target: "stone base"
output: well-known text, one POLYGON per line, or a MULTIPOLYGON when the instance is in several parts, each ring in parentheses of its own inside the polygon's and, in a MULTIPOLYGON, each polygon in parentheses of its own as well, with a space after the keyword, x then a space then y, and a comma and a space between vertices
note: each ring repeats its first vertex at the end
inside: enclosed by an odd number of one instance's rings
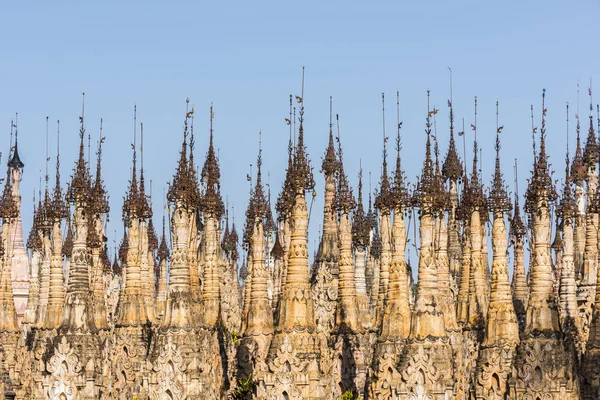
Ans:
POLYGON ((536 337, 527 337, 518 345, 514 368, 516 373, 511 379, 510 386, 511 396, 518 398, 532 398, 564 400, 571 399, 579 399, 579 387, 578 378, 575 372, 575 355, 573 349, 569 350, 561 338, 540 336, 536 337))

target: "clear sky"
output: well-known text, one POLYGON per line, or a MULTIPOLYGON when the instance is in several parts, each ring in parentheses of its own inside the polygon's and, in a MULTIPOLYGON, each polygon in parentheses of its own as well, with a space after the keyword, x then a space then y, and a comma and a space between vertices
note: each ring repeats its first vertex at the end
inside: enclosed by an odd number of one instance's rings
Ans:
MULTIPOLYGON (((441 151, 445 155, 448 133, 449 66, 453 69, 455 111, 458 124, 464 116, 467 127, 473 122, 473 96, 479 96, 478 134, 483 150, 483 180, 488 183, 492 175, 496 100, 500 101, 500 124, 504 124, 502 158, 507 183, 512 186, 512 162, 518 157, 522 194, 532 161, 530 103, 535 106, 535 124, 539 125, 542 88, 547 89, 549 151, 559 180, 563 175, 566 137, 565 104, 571 102, 571 145, 574 149, 578 81, 581 87, 580 115, 587 117, 589 78, 600 84, 597 25, 600 7, 599 0, 555 1, 417 1, 332 2, 306 0, 302 2, 199 2, 195 1, 3 2, 0 6, 0 124, 3 163, 9 148, 10 119, 19 114, 20 155, 24 162, 23 197, 24 236, 31 226, 32 196, 44 168, 45 117, 50 116, 51 178, 56 146, 56 120, 61 120, 61 171, 64 183, 71 173, 78 151, 78 118, 81 112, 81 93, 86 92, 85 122, 93 143, 97 142, 100 118, 104 118, 105 152, 103 172, 111 203, 109 235, 111 247, 115 228, 118 242, 121 237, 121 206, 130 173, 133 132, 133 104, 137 104, 138 122, 144 122, 146 178, 152 179, 155 222, 160 227, 164 189, 175 171, 181 140, 186 98, 196 107, 197 161, 202 162, 208 143, 209 104, 213 101, 215 142, 220 154, 223 198, 234 206, 238 230, 242 226, 249 188, 246 176, 256 159, 259 129, 263 131, 264 173, 270 170, 274 201, 280 189, 286 167, 288 130, 284 120, 288 115, 289 94, 300 94, 301 66, 306 66, 305 105, 305 127, 307 146, 315 168, 318 197, 312 212, 309 243, 312 254, 322 218, 323 179, 319 171, 327 140, 329 117, 329 96, 333 96, 334 113, 339 114, 347 171, 355 187, 360 159, 367 179, 371 171, 374 189, 379 179, 382 146, 381 93, 387 93, 387 135, 395 135, 395 91, 400 90, 400 111, 403 124, 403 158, 407 176, 414 182, 423 162, 428 88, 433 106, 438 107, 437 128, 441 151)), ((587 135, 588 118, 582 118, 583 136, 587 135)), ((472 133, 468 131, 468 149, 472 149, 472 133)))

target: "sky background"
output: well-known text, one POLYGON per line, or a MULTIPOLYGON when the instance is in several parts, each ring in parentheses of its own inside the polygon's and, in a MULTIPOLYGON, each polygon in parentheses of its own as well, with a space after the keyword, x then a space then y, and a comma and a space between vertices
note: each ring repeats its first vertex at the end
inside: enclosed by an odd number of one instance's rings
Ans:
MULTIPOLYGON (((53 186, 57 119, 61 122, 61 172, 64 184, 69 177, 77 156, 81 92, 85 92, 85 126, 92 135, 92 149, 98 141, 100 118, 104 120, 105 143, 103 173, 111 204, 109 235, 110 246, 122 236, 121 208, 130 175, 133 134, 133 105, 137 104, 137 120, 144 123, 144 168, 151 181, 156 226, 160 226, 164 189, 174 173, 181 143, 186 97, 195 108, 196 158, 202 164, 208 144, 210 102, 214 103, 215 146, 219 149, 223 199, 235 208, 235 220, 241 234, 250 185, 245 178, 257 156, 259 131, 263 133, 263 174, 269 172, 274 202, 280 190, 287 162, 289 94, 300 94, 302 65, 305 69, 305 136, 317 183, 317 198, 313 207, 309 233, 309 251, 314 252, 322 219, 323 179, 319 166, 327 144, 329 120, 329 96, 333 96, 334 114, 339 114, 346 169, 355 189, 361 161, 367 186, 370 171, 374 190, 380 178, 382 143, 381 93, 386 92, 386 130, 392 138, 396 133, 395 92, 399 89, 404 165, 409 181, 415 182, 424 158, 427 89, 431 90, 431 106, 438 108, 437 127, 441 153, 445 155, 448 139, 449 69, 453 70, 453 99, 458 126, 463 117, 468 128, 473 121, 473 97, 478 96, 477 134, 483 151, 483 179, 489 184, 494 166, 495 100, 500 102, 500 125, 504 125, 501 154, 506 180, 512 189, 514 158, 519 160, 521 194, 532 163, 530 105, 534 104, 536 125, 540 124, 542 88, 546 89, 548 147, 557 180, 563 177, 566 136, 566 102, 571 104, 570 147, 574 149, 578 81, 581 87, 580 110, 583 137, 587 136, 590 78, 600 85, 597 26, 600 8, 599 0, 553 1, 527 1, 329 2, 308 0, 303 2, 183 2, 179 1, 3 2, 0 6, 0 146, 4 163, 9 150, 10 122, 18 112, 19 150, 25 166, 22 188, 25 238, 31 226, 34 193, 44 172, 46 115, 50 121, 50 173, 53 186)), ((468 161, 472 160, 472 131, 467 132, 468 161)), ((393 148, 388 162, 394 164, 393 148)))

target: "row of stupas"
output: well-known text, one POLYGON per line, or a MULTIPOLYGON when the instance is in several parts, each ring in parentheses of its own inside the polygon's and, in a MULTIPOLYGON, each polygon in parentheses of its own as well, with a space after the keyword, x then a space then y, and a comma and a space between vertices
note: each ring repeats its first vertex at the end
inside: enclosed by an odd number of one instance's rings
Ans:
POLYGON ((19 186, 23 169, 16 132, 1 198, 0 285, 0 393, 7 399, 352 399, 600 399, 600 295, 598 273, 600 234, 599 146, 590 103, 590 129, 583 145, 577 117, 577 146, 573 157, 567 152, 562 188, 555 189, 546 148, 544 92, 539 130, 533 127, 534 161, 522 211, 516 187, 514 201, 509 197, 501 169, 500 144, 502 127, 497 124, 494 174, 486 190, 479 168, 475 98, 473 168, 464 167, 456 149, 452 101, 448 101, 450 126, 448 151, 442 161, 432 126, 437 110, 428 108, 425 120, 425 156, 419 180, 411 186, 404 175, 401 154, 401 121, 397 124, 394 171, 388 166, 387 139, 384 132, 382 170, 378 189, 365 208, 361 170, 355 196, 344 168, 342 144, 330 116, 329 141, 320 169, 326 179, 322 233, 312 266, 309 262, 307 196, 314 195, 313 171, 304 140, 304 98, 297 95, 298 131, 292 128, 292 95, 290 101, 288 164, 283 186, 272 211, 270 191, 264 189, 260 145, 241 243, 234 224, 230 226, 220 191, 220 169, 213 143, 212 110, 208 149, 202 169, 194 167, 193 109, 186 109, 179 162, 167 193, 168 224, 163 217, 160 239, 155 225, 143 167, 134 139, 132 173, 121 211, 125 235, 111 262, 105 232, 110 203, 102 175, 102 133, 98 143, 95 173, 84 156, 85 122, 82 111, 79 156, 66 190, 61 183, 57 150, 54 189, 46 178, 46 191, 40 196, 26 245, 22 233, 19 186), (416 281, 406 253, 410 223, 419 228, 416 281))

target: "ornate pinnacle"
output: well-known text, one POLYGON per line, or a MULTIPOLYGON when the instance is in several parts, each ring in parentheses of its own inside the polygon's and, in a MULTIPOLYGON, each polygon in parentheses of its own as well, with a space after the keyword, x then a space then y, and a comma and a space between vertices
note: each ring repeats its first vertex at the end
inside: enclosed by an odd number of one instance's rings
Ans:
POLYGON ((69 214, 67 214, 67 232, 62 248, 62 255, 67 258, 69 258, 72 256, 73 246, 73 233, 71 219, 69 214))
POLYGON ((454 136, 454 131, 453 118, 454 120, 453 107, 451 102, 449 99, 448 104, 450 111, 450 138, 448 150, 444 162, 442 166, 442 171, 443 177, 447 180, 456 181, 463 177, 463 167, 457 151, 454 136))
POLYGON ((235 225, 235 220, 234 220, 232 225, 231 232, 228 239, 228 247, 229 245, 231 255, 230 256, 232 261, 237 262, 239 256, 238 251, 238 245, 239 239, 235 225))
MULTIPOLYGON (((129 246, 126 225, 124 225, 124 228, 123 237, 119 247, 118 254, 119 261, 122 267, 125 263, 126 265, 128 248, 129 246)), ((119 273, 120 275, 120 270, 119 273)))
POLYGON ((532 213, 536 211, 538 201, 543 201, 549 203, 554 202, 557 197, 551 177, 551 172, 549 168, 548 157, 546 153, 546 148, 545 141, 546 137, 545 118, 547 111, 544 104, 545 98, 545 88, 542 95, 542 119, 540 133, 540 149, 536 161, 532 177, 530 181, 526 196, 525 208, 527 212, 532 213))
MULTIPOLYGON (((141 124, 141 147, 140 145, 141 161, 140 177, 139 186, 139 216, 142 218, 150 219, 150 223, 152 216, 152 208, 149 201, 150 196, 146 195, 145 188, 144 166, 143 163, 143 124, 141 124)), ((156 248, 158 244, 154 230, 152 233, 156 242, 156 248)), ((148 231, 149 236, 151 231, 148 231)), ((150 245, 154 245, 151 242, 150 245)))
POLYGON ((211 120, 210 133, 209 148, 207 152, 206 159, 202 171, 201 178, 205 186, 204 194, 200 202, 200 210, 207 214, 212 214, 217 220, 220 219, 224 212, 224 207, 220 192, 220 169, 214 149, 213 140, 212 117, 213 113, 211 103, 210 113, 211 111, 211 120))
MULTIPOLYGON (((473 148, 474 155, 473 159, 472 170, 468 194, 468 202, 471 212, 476 209, 480 211, 482 216, 487 215, 486 211, 487 203, 483 192, 483 188, 479 180, 478 169, 478 144, 476 138, 476 122, 472 127, 475 132, 475 138, 473 148)), ((475 117, 476 119, 477 102, 477 98, 475 98, 475 117)))
POLYGON ((117 254, 115 253, 113 260, 112 267, 112 271, 113 275, 120 275, 122 271, 122 269, 118 261, 117 254))
POLYGON ((7 169, 7 178, 5 179, 5 183, 4 188, 0 202, 0 217, 8 219, 18 217, 19 211, 17 207, 16 203, 12 194, 12 183, 10 171, 11 168, 10 165, 7 169))
POLYGON ((111 263, 109 258, 107 246, 105 244, 103 247, 102 245, 101 256, 101 260, 103 268, 103 272, 105 273, 109 273, 112 269, 111 263))
POLYGON ((88 231, 86 239, 88 247, 93 248, 100 248, 102 244, 101 238, 99 236, 96 227, 96 220, 93 218, 89 218, 87 221, 88 228, 87 229, 88 231))
POLYGON ((595 167, 598 162, 599 158, 599 150, 594 130, 593 121, 593 117, 592 113, 593 109, 591 98, 591 88, 589 89, 590 99, 590 107, 589 105, 590 113, 589 117, 590 123, 588 133, 588 135, 585 146, 584 154, 583 158, 585 163, 588 168, 595 167))
POLYGON ((580 116, 576 115, 577 123, 576 128, 577 138, 575 155, 572 162, 571 167, 570 174, 570 178, 575 184, 579 184, 585 180, 587 171, 586 170, 581 144, 580 133, 580 124, 579 117, 580 116))
POLYGON ((383 152, 382 156, 383 160, 382 165, 382 172, 380 180, 380 186, 379 191, 376 195, 375 200, 375 207, 382 211, 390 210, 393 205, 393 195, 387 169, 387 144, 388 138, 385 134, 385 118, 384 95, 382 92, 383 129, 383 152))
POLYGON ((274 232, 278 229, 274 221, 272 213, 271 204, 271 196, 270 185, 269 185, 267 198, 268 196, 267 203, 266 214, 265 231, 268 232, 274 232))
POLYGON ((294 189, 294 193, 298 193, 313 190, 315 185, 312 169, 304 141, 303 123, 304 119, 304 111, 303 98, 297 95, 296 97, 300 107, 299 116, 299 126, 298 141, 293 159, 292 180, 292 184, 294 189))
POLYGON ((60 183, 60 164, 59 145, 57 139, 56 173, 55 180, 55 187, 53 192, 53 196, 49 212, 52 219, 57 220, 61 220, 67 216, 69 211, 65 202, 64 196, 63 196, 60 183))
POLYGON ((38 213, 38 208, 34 203, 34 210, 33 223, 28 235, 26 246, 29 249, 41 251, 42 247, 42 242, 40 237, 38 233, 39 220, 38 213))
POLYGON ((229 226, 229 207, 227 204, 227 209, 225 213, 225 229, 223 233, 223 237, 221 242, 221 246, 222 250, 226 253, 229 252, 228 243, 230 233, 229 226))
POLYGON ((276 203, 276 210, 279 215, 279 219, 284 219, 289 213, 293 204, 294 198, 292 183, 292 171, 293 167, 292 144, 291 138, 290 137, 288 148, 288 166, 286 170, 286 174, 282 189, 276 203))
POLYGON ((352 192, 352 189, 343 168, 343 152, 341 142, 338 135, 338 171, 337 188, 334 201, 337 209, 341 214, 348 214, 353 211, 356 205, 352 192))
POLYGON ((80 133, 79 131, 80 140, 79 157, 76 163, 69 188, 68 197, 69 201, 73 204, 82 204, 90 200, 91 194, 91 181, 88 166, 85 157, 84 143, 85 131, 83 109, 80 118, 80 133))
POLYGON ((571 186, 572 182, 569 178, 569 156, 567 151, 565 159, 566 163, 565 174, 565 181, 563 187, 563 191, 560 203, 557 209, 557 215, 564 221, 569 220, 574 217, 576 210, 576 203, 573 195, 571 186))
POLYGON ((190 167, 187 155, 187 146, 188 124, 189 113, 186 112, 186 117, 184 123, 184 128, 182 146, 180 153, 180 157, 176 171, 172 181, 169 185, 167 196, 168 201, 173 204, 178 204, 187 209, 195 209, 199 203, 199 194, 197 181, 193 177, 190 167))
MULTIPOLYGON (((421 215, 429 213, 433 213, 443 208, 444 200, 443 195, 440 191, 439 181, 435 173, 431 152, 431 119, 432 111, 429 110, 429 100, 428 102, 428 114, 426 120, 426 127, 425 131, 427 136, 425 154, 425 158, 420 178, 417 183, 412 199, 412 203, 421 210, 418 211, 421 215)), ((428 100, 429 98, 429 90, 428 92, 428 100)))
POLYGON ((352 237, 354 246, 366 247, 369 242, 369 237, 371 226, 364 212, 362 197, 362 190, 363 186, 362 179, 362 167, 359 172, 358 194, 357 207, 353 214, 352 237))
MULTIPOLYGON (((378 223, 377 218, 376 212, 373 210, 373 206, 371 188, 371 181, 369 176, 369 184, 368 205, 368 209, 366 218, 370 229, 374 229, 376 228, 378 223)), ((370 177, 370 172, 369 175, 370 177)))
POLYGON ((278 235, 277 233, 274 245, 271 251, 271 256, 277 259, 282 259, 284 255, 284 250, 281 242, 279 233, 278 235))
POLYGON ((397 157, 396 158, 396 167, 394 175, 394 181, 392 189, 394 205, 396 207, 399 209, 403 209, 410 204, 410 197, 407 188, 405 184, 405 179, 404 172, 401 165, 401 137, 400 133, 402 122, 398 122, 398 128, 396 142, 397 157))
POLYGON ((467 222, 469 221, 471 208, 469 194, 470 189, 469 186, 469 180, 467 175, 465 172, 463 179, 463 185, 461 193, 461 197, 459 205, 457 212, 457 218, 462 221, 467 222))
MULTIPOLYGON (((165 226, 165 218, 163 215, 163 219, 162 232, 160 244, 158 248, 158 257, 159 261, 167 260, 169 257, 169 249, 166 241, 165 226)), ((116 257, 115 260, 116 262, 116 257)))
POLYGON ((264 224, 267 213, 268 206, 267 203, 262 182, 262 175, 261 171, 262 163, 262 149, 260 145, 257 160, 257 174, 256 183, 251 190, 249 204, 246 213, 246 219, 243 237, 243 243, 248 246, 251 245, 251 239, 255 225, 259 222, 264 224))
POLYGON ((123 220, 127 223, 131 220, 142 216, 142 211, 143 207, 137 179, 137 165, 135 144, 132 144, 133 154, 133 160, 132 177, 129 183, 128 191, 125 197, 122 209, 123 211, 123 220))
POLYGON ((503 128, 503 126, 498 127, 498 102, 496 102, 496 108, 497 122, 495 150, 496 150, 495 169, 491 188, 488 199, 488 205, 492 212, 499 213, 510 212, 512 205, 505 188, 505 184, 500 166, 500 139, 499 135, 503 128))
POLYGON ((158 249, 159 245, 158 238, 153 223, 153 219, 150 217, 148 221, 147 231, 148 239, 148 246, 150 251, 153 252, 153 251, 158 249))
POLYGON ((11 135, 12 133, 12 128, 15 128, 15 143, 14 148, 10 157, 9 156, 8 164, 7 164, 9 168, 16 169, 22 169, 24 168, 24 164, 21 160, 18 151, 18 132, 16 124, 11 122, 11 135))
MULTIPOLYGON (((290 118, 285 120, 290 127, 290 135, 288 145, 288 165, 286 170, 286 174, 282 189, 278 197, 275 208, 278 213, 278 219, 281 220, 285 219, 289 214, 293 205, 295 194, 293 188, 292 181, 293 159, 292 132, 292 95, 290 95, 290 118)), ((295 108, 294 110, 294 121, 295 119, 295 108)))
POLYGON ((333 126, 332 119, 332 112, 331 105, 332 99, 330 96, 330 113, 329 136, 329 141, 327 149, 323 158, 322 167, 322 171, 326 176, 332 176, 335 174, 338 167, 338 161, 336 155, 334 144, 333 134, 332 127, 333 126))
POLYGON ((102 136, 102 120, 101 118, 100 127, 100 138, 98 142, 98 148, 96 153, 97 159, 96 174, 92 191, 92 198, 90 207, 92 214, 107 214, 110 210, 107 193, 105 189, 101 171, 102 161, 102 146, 106 138, 102 136))
POLYGON ((520 215, 520 208, 519 203, 518 194, 515 193, 513 212, 513 215, 509 222, 510 222, 510 236, 516 239, 525 236, 526 232, 526 228, 524 223, 520 215))

